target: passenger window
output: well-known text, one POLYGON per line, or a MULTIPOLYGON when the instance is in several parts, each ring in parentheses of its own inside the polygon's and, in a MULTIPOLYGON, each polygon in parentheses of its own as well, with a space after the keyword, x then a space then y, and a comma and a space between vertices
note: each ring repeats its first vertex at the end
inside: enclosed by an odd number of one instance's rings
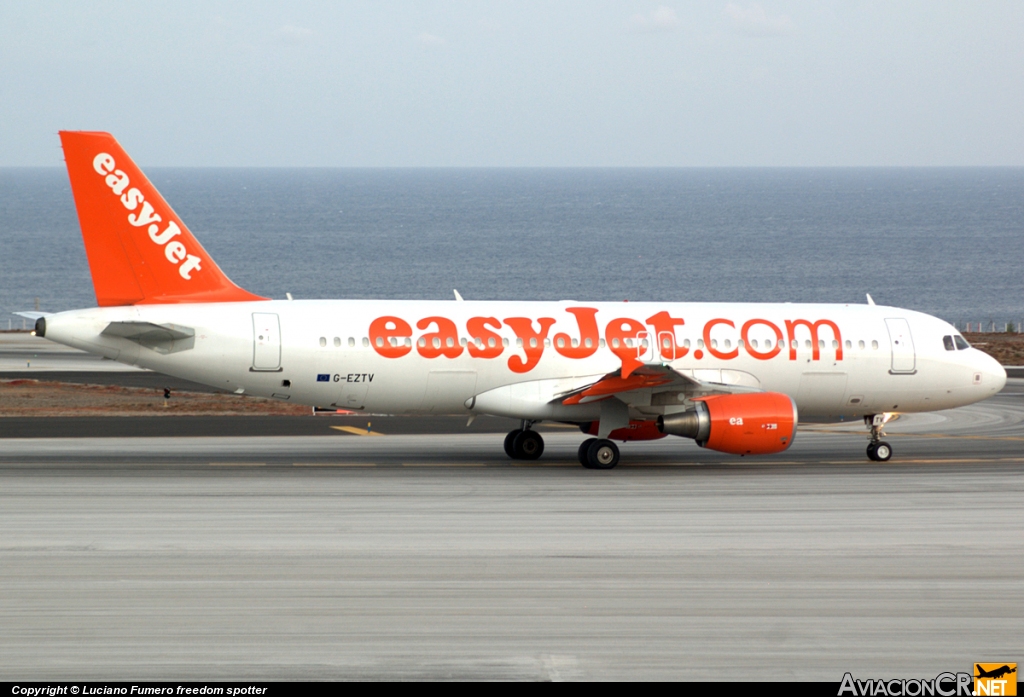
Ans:
POLYGON ((422 348, 426 346, 426 340, 424 337, 420 337, 417 342, 417 345, 422 348))
POLYGON ((750 342, 751 348, 758 348, 758 341, 755 339, 750 340, 750 342))
POLYGON ((571 340, 571 346, 574 348, 578 347, 578 340, 574 338, 572 339, 571 340))
POLYGON ((565 341, 564 337, 559 337, 556 342, 558 348, 564 348, 565 346, 565 341))
POLYGON ((349 337, 348 340, 348 346, 350 347, 354 347, 355 345, 355 341, 354 337, 349 337))
POLYGON ((852 341, 848 340, 846 340, 845 343, 845 348, 848 350, 852 349, 852 341))
POLYGON ((950 334, 942 337, 944 348, 948 351, 952 351, 956 350, 953 338, 950 334))
POLYGON ((877 350, 879 346, 878 341, 876 340, 872 340, 871 345, 873 350, 877 350))
POLYGON ((700 348, 704 348, 704 344, 703 339, 698 339, 697 342, 697 347, 700 348))
POLYGON ((685 339, 683 342, 684 349, 685 348, 690 348, 690 341, 689 339, 685 339))
POLYGON ((496 341, 494 337, 493 336, 488 338, 488 346, 492 348, 496 346, 496 341))
POLYGON ((467 346, 467 339, 464 337, 460 339, 460 345, 464 347, 467 346))
POLYGON ((584 342, 584 344, 587 348, 591 348, 593 346, 593 342, 591 338, 586 338, 584 342))
POLYGON ((602 337, 599 341, 599 347, 601 348, 605 348, 606 346, 606 340, 602 337))
POLYGON ((864 350, 866 346, 864 341, 863 340, 859 340, 858 344, 858 348, 862 350, 864 350))
POLYGON ((713 348, 717 348, 718 344, 717 340, 713 339, 712 339, 711 343, 711 347, 713 348))
POLYGON ((727 349, 731 348, 731 340, 727 339, 725 340, 724 341, 724 347, 727 349))
POLYGON ((326 347, 327 343, 326 338, 324 337, 320 337, 319 341, 319 345, 322 347, 326 347))
POLYGON ((970 348, 970 344, 960 335, 955 335, 954 338, 955 344, 958 350, 964 350, 970 348))
POLYGON ((334 337, 333 341, 334 345, 336 348, 341 346, 341 341, 340 337, 334 337))
POLYGON ((806 340, 805 343, 805 348, 810 349, 811 347, 811 342, 810 340, 806 340))
POLYGON ((507 338, 503 338, 502 341, 502 346, 504 347, 508 347, 509 345, 509 339, 507 338))
MULTIPOLYGON (((832 343, 832 348, 834 349, 838 349, 839 345, 839 343, 837 340, 833 340, 832 343)), ((849 344, 849 342, 846 343, 849 344)))
POLYGON ((367 337, 363 337, 362 340, 362 344, 364 348, 365 348, 370 346, 369 340, 367 337))

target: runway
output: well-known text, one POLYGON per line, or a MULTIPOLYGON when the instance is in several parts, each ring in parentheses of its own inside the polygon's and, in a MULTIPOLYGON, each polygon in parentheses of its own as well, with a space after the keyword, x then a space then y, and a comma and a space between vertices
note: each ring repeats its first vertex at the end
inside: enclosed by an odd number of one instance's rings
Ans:
POLYGON ((902 418, 889 428, 896 459, 885 464, 865 460, 862 426, 802 428, 793 447, 781 456, 753 459, 711 453, 681 439, 625 444, 622 466, 610 472, 587 471, 574 462, 578 431, 549 428, 545 456, 536 463, 512 463, 502 454, 500 433, 395 434, 382 421, 371 428, 383 437, 336 430, 321 436, 74 438, 6 438, 0 450, 0 680, 425 678, 594 679, 813 679, 837 682, 846 670, 865 677, 931 677, 943 670, 968 670, 972 661, 1019 661, 1024 584, 1024 399, 1015 380, 1002 395, 970 408, 902 418))

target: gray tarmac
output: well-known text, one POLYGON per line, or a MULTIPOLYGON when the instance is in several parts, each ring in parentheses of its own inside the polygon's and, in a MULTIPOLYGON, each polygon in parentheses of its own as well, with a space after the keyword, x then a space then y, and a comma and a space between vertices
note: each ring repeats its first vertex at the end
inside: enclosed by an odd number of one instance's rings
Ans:
POLYGON ((1024 385, 1013 380, 1001 396, 965 409, 902 418, 889 426, 896 459, 884 464, 865 461, 862 426, 805 427, 786 454, 756 459, 713 454, 679 438, 623 445, 623 465, 611 472, 586 471, 574 462, 579 432, 549 427, 546 454, 537 463, 512 463, 502 454, 500 433, 394 434, 384 421, 372 424, 381 437, 331 429, 329 436, 103 437, 4 438, 0 450, 0 680, 207 679, 812 679, 838 682, 845 671, 865 677, 932 677, 940 671, 968 670, 973 661, 1021 661, 1024 584, 1024 385))

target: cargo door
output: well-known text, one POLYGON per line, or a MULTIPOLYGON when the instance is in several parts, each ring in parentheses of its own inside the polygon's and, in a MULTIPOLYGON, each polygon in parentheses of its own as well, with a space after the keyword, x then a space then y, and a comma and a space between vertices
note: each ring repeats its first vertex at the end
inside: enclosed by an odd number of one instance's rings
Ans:
POLYGON ((844 396, 847 388, 848 376, 845 372, 815 371, 808 371, 801 375, 796 401, 801 416, 828 416, 837 414, 844 403, 844 396))
POLYGON ((252 371, 262 371, 275 372, 281 370, 281 336, 279 318, 276 313, 253 313, 253 335, 254 349, 252 371))
POLYGON ((885 320, 890 338, 892 355, 891 364, 891 373, 902 373, 907 374, 914 373, 916 368, 916 355, 908 321, 902 318, 889 318, 885 320))
POLYGON ((465 402, 476 394, 477 373, 474 371, 456 370, 429 371, 426 389, 423 401, 422 410, 434 413, 460 414, 465 412, 465 402))

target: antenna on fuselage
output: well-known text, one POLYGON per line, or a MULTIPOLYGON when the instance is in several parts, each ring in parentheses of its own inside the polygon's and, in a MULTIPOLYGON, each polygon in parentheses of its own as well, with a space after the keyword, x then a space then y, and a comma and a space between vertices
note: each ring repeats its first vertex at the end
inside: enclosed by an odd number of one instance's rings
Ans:
POLYGON ((463 302, 464 300, 462 296, 460 294, 457 289, 453 289, 454 294, 455 296, 455 300, 459 302, 463 302))
POLYGON ((866 294, 867 302, 868 305, 873 306, 876 304, 870 294, 866 294))

